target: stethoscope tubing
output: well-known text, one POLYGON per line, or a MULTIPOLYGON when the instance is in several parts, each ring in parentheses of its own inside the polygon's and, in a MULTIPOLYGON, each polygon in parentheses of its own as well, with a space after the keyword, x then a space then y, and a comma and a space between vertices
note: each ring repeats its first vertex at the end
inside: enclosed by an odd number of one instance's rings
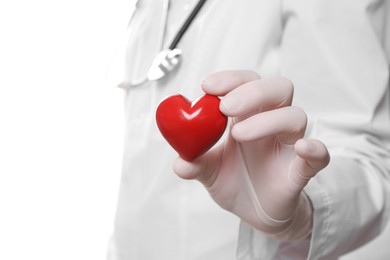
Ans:
POLYGON ((175 49, 178 44, 185 33, 191 24, 194 19, 197 15, 206 1, 207 0, 199 0, 198 2, 190 14, 187 18, 182 26, 172 41, 173 42, 169 45, 169 49, 171 50, 175 49))
POLYGON ((163 48, 165 38, 168 16, 170 5, 170 0, 164 0, 163 4, 163 8, 161 24, 160 33, 158 41, 159 49, 159 53, 157 53, 155 58, 147 74, 143 77, 129 82, 128 86, 137 86, 142 85, 146 82, 156 80, 165 76, 171 71, 175 69, 179 65, 181 58, 182 51, 176 48, 185 33, 188 29, 203 6, 206 0, 199 0, 196 5, 186 19, 175 36, 167 50, 163 48))

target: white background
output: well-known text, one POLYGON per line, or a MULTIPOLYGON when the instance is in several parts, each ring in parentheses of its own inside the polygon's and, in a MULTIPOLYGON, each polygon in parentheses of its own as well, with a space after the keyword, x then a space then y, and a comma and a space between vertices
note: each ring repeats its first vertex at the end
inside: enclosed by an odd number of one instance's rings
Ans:
POLYGON ((112 228, 120 177, 123 131, 122 90, 105 83, 105 78, 116 49, 124 33, 131 14, 133 0, 69 0, 65 1, 45 0, 6 0, 0 2, 0 259, 9 260, 17 259, 62 260, 92 260, 105 259, 107 244, 112 228))

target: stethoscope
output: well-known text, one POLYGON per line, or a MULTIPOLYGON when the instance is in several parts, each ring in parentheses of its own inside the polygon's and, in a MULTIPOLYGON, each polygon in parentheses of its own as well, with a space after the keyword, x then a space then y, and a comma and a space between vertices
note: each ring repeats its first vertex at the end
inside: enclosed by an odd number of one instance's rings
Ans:
POLYGON ((199 0, 194 8, 187 18, 184 23, 175 36, 168 48, 164 50, 163 46, 166 29, 169 10, 170 0, 164 0, 163 7, 163 11, 160 31, 159 38, 159 51, 153 60, 151 65, 146 75, 142 77, 135 80, 131 80, 129 83, 129 87, 134 87, 139 86, 147 82, 151 81, 155 81, 160 79, 164 77, 177 68, 180 63, 182 59, 182 50, 178 49, 177 46, 184 34, 187 30, 194 19, 202 7, 206 0, 199 0))

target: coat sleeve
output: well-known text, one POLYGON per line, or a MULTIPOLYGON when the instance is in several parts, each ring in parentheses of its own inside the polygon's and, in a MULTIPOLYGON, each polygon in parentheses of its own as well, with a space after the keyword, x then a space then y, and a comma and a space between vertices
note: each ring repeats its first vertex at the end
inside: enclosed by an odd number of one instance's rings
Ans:
POLYGON ((331 156, 331 164, 325 170, 312 180, 305 190, 312 201, 314 209, 314 226, 310 246, 309 259, 331 259, 360 247, 381 233, 387 223, 390 210, 390 124, 389 91, 389 22, 387 16, 390 12, 388 1, 348 0, 341 1, 333 0, 326 1, 315 0, 313 1, 285 1, 284 9, 285 19, 285 28, 282 43, 282 73, 293 81, 296 87, 296 95, 295 104, 307 111, 310 120, 308 136, 322 140, 328 146, 331 156))
POLYGON ((275 244, 244 225, 241 226, 239 255, 261 254, 257 246, 269 244, 275 259, 294 254, 301 256, 308 255, 308 259, 333 259, 364 245, 381 233, 388 221, 390 209, 390 99, 389 91, 390 27, 389 19, 390 9, 390 1, 370 0, 310 0, 285 0, 282 7, 284 27, 284 32, 281 41, 281 74, 292 80, 295 86, 294 104, 301 107, 307 112, 309 120, 307 136, 321 140, 328 146, 331 156, 331 161, 328 167, 311 180, 305 190, 312 202, 314 209, 314 222, 311 240, 293 244, 275 244))

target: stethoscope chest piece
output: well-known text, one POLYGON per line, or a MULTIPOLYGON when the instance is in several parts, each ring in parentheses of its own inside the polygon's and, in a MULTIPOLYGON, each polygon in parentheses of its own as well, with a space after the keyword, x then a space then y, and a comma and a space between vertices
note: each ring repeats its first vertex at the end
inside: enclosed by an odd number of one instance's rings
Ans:
POLYGON ((182 51, 179 49, 174 49, 172 50, 168 49, 159 52, 154 59, 150 68, 147 75, 147 79, 152 81, 160 79, 164 77, 172 71, 176 69, 180 63, 181 61, 182 55, 182 51))
POLYGON ((182 51, 176 47, 180 40, 203 5, 207 0, 199 0, 197 4, 185 21, 175 37, 172 42, 167 49, 163 49, 162 46, 164 41, 166 28, 167 24, 167 19, 170 0, 165 0, 163 4, 163 10, 160 34, 159 45, 161 51, 156 55, 146 75, 141 78, 129 82, 128 86, 138 86, 143 84, 149 81, 155 81, 164 77, 174 70, 178 67, 181 61, 182 57, 182 51))

